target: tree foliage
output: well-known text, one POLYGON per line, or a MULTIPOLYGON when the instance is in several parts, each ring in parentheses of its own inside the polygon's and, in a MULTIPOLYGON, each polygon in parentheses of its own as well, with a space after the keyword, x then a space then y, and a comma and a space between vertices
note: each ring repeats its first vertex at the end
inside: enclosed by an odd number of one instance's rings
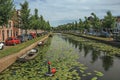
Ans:
POLYGON ((91 13, 92 17, 91 24, 93 29, 98 30, 100 29, 101 25, 100 19, 97 17, 95 13, 91 13))
POLYGON ((15 8, 13 10, 13 14, 12 19, 14 23, 14 27, 21 27, 19 26, 20 22, 19 17, 17 12, 15 8))
POLYGON ((14 7, 13 2, 12 0, 0 0, 0 25, 4 25, 7 24, 9 19, 11 19, 12 15, 13 5, 14 7))
POLYGON ((103 27, 109 29, 107 28, 111 29, 109 28, 114 28, 115 26, 116 19, 113 15, 112 17, 112 13, 109 11, 108 11, 106 16, 104 16, 103 25, 102 24, 103 27))
POLYGON ((23 4, 19 4, 21 5, 21 12, 20 16, 21 20, 21 28, 24 29, 25 29, 27 35, 27 29, 29 29, 29 23, 30 19, 29 21, 30 17, 30 11, 29 6, 27 1, 26 0, 23 4))
POLYGON ((30 18, 30 25, 31 27, 29 28, 36 30, 37 30, 40 24, 39 23, 38 9, 35 9, 34 12, 34 16, 33 14, 30 18))
POLYGON ((35 8, 34 13, 30 18, 30 25, 31 27, 29 28, 36 30, 37 33, 37 29, 48 30, 50 30, 50 25, 49 21, 45 21, 42 15, 38 16, 38 9, 36 9, 35 8))
POLYGON ((89 33, 89 31, 91 28, 95 31, 93 32, 99 32, 103 29, 109 29, 107 28, 111 29, 115 27, 116 18, 113 16, 112 17, 112 13, 109 11, 108 10, 106 17, 105 15, 104 19, 99 19, 96 15, 95 13, 91 13, 91 16, 90 17, 86 17, 85 15, 84 20, 85 18, 84 22, 82 19, 79 19, 79 22, 76 21, 74 22, 61 25, 60 25, 56 28, 55 29, 55 30, 59 30, 60 32, 60 30, 64 31, 69 30, 67 31, 71 30, 75 31, 73 30, 78 30, 82 33, 87 30, 89 33))

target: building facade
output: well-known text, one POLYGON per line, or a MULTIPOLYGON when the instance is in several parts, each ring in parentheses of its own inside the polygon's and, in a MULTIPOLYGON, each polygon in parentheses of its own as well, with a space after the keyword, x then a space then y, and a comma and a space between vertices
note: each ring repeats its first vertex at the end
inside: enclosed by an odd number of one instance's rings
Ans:
POLYGON ((16 10, 14 13, 14 15, 11 20, 8 21, 8 24, 3 25, 5 26, 0 26, 0 42, 5 42, 5 40, 9 37, 16 37, 16 36, 21 34, 20 24, 18 23, 20 23, 19 20, 20 22, 19 18, 20 14, 20 10, 16 10), (16 19, 17 17, 18 21, 16 22, 15 18, 16 19), (17 23, 17 27, 16 25, 17 23))
POLYGON ((120 31, 120 16, 117 16, 116 25, 116 29, 119 33, 120 31))
POLYGON ((8 37, 16 37, 16 36, 21 34, 21 32, 20 28, 18 28, 14 27, 14 21, 10 20, 8 21, 8 25, 0 26, 0 42, 4 42, 8 37))

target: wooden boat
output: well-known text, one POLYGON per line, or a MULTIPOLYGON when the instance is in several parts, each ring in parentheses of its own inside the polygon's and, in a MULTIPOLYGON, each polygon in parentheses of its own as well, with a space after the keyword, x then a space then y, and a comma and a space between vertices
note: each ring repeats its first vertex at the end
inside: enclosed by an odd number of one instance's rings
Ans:
POLYGON ((50 33, 49 37, 53 37, 52 33, 51 35, 50 33))
POLYGON ((38 46, 40 46, 44 45, 44 41, 40 41, 38 44, 38 46))
POLYGON ((30 52, 30 53, 25 56, 24 58, 27 60, 34 59, 37 55, 37 53, 30 52))
POLYGON ((29 51, 30 52, 37 53, 38 51, 38 49, 34 48, 29 51))
POLYGON ((32 49, 25 54, 20 57, 19 57, 17 61, 20 62, 25 62, 29 60, 33 59, 37 56, 38 52, 37 54, 38 50, 36 49, 32 50, 32 49))

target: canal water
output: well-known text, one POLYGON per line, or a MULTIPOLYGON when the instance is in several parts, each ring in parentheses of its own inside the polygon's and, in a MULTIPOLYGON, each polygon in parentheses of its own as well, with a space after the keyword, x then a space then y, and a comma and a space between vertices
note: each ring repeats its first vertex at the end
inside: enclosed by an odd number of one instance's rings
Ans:
POLYGON ((105 54, 101 51, 96 50, 90 46, 89 46, 82 44, 84 42, 89 40, 80 39, 79 41, 75 41, 74 39, 68 37, 68 36, 60 34, 54 34, 52 38, 49 40, 49 44, 45 44, 44 46, 38 47, 39 51, 39 54, 35 59, 25 63, 17 63, 19 62, 14 63, 11 67, 6 70, 1 74, 0 75, 0 79, 3 80, 43 80, 120 80, 120 75, 119 77, 120 71, 120 57, 110 56, 109 56, 105 54), (44 75, 47 71, 47 61, 51 61, 51 67, 55 67, 57 70, 56 74, 52 77, 45 77, 44 75))
POLYGON ((80 54, 78 61, 81 63, 86 65, 87 67, 88 65, 88 71, 97 70, 103 72, 104 76, 103 77, 102 76, 100 80, 120 80, 120 75, 119 77, 120 71, 120 63, 119 65, 120 61, 120 57, 112 56, 110 56, 103 54, 103 52, 92 49, 90 46, 86 46, 82 44, 82 41, 79 42, 69 38, 65 37, 61 39, 63 39, 66 43, 68 43, 69 46, 72 46, 77 53, 80 54))

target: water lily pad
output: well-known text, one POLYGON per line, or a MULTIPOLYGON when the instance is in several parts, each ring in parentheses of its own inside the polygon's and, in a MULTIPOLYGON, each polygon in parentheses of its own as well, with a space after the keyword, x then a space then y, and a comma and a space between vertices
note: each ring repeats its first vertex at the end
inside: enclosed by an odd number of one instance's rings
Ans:
POLYGON ((94 77, 90 80, 97 80, 99 78, 96 77, 94 77))

